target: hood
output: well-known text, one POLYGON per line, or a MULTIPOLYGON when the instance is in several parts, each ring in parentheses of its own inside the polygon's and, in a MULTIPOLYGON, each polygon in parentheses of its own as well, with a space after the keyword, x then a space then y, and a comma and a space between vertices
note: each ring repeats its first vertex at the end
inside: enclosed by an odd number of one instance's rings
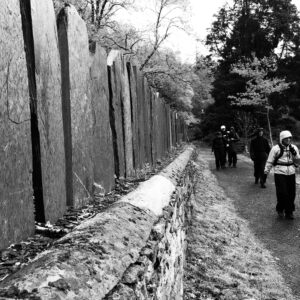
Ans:
POLYGON ((279 136, 280 142, 281 144, 282 142, 282 140, 289 137, 292 137, 292 135, 290 131, 286 130, 281 132, 280 133, 280 138, 279 136))

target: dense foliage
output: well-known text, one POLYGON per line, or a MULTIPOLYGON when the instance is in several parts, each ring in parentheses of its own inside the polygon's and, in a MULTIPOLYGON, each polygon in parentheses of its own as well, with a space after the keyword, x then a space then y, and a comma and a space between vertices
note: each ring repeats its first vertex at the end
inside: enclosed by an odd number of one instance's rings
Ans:
MULTIPOLYGON (((205 112, 202 129, 204 136, 210 132, 217 130, 221 124, 230 125, 234 123, 242 135, 241 120, 246 117, 253 128, 258 125, 267 127, 266 119, 263 115, 267 106, 261 105, 259 110, 254 104, 254 97, 250 96, 251 92, 256 94, 256 98, 265 99, 269 106, 273 108, 270 112, 270 125, 275 128, 274 136, 280 128, 285 128, 292 123, 296 126, 300 116, 299 104, 300 100, 300 21, 297 9, 289 0, 234 0, 232 6, 226 5, 219 10, 207 36, 206 43, 214 55, 218 57, 218 64, 215 70, 215 78, 213 84, 212 95, 215 101, 205 112), (271 68, 264 76, 264 81, 258 80, 249 87, 249 77, 241 73, 247 62, 256 60, 262 62, 265 57, 274 60, 276 68, 271 68), (235 100, 243 96, 250 105, 237 106, 235 100), (278 90, 277 85, 284 85, 283 81, 287 83, 289 87, 278 90), (235 64, 240 64, 239 69, 232 73, 232 69, 235 64), (273 81, 273 86, 269 90, 268 85, 273 81), (263 81, 264 89, 259 89, 263 81), (274 79, 279 80, 276 84, 274 79)), ((259 70, 264 65, 257 66, 259 70)))

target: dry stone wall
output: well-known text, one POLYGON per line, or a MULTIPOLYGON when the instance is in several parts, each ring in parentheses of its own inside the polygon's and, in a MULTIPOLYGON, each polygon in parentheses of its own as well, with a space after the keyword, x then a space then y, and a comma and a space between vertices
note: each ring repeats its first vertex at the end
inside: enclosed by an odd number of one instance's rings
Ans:
POLYGON ((2 153, 1 157, 0 186, 0 249, 7 247, 11 242, 17 242, 34 232, 34 222, 54 222, 63 215, 68 206, 81 206, 87 203, 95 192, 105 193, 114 189, 115 179, 134 176, 147 165, 153 167, 174 147, 185 140, 183 120, 173 118, 174 114, 154 90, 150 88, 137 63, 119 51, 113 49, 108 53, 97 44, 89 44, 86 25, 72 5, 67 5, 55 16, 52 0, 35 0, 9 1, 5 0, 0 9, 1 52, 0 56, 1 72, 0 86, 1 111, 0 116, 2 153))
POLYGON ((181 175, 177 180, 177 187, 170 200, 169 204, 164 207, 161 217, 156 222, 153 226, 148 240, 145 246, 141 249, 140 254, 136 262, 130 265, 123 275, 119 283, 105 298, 107 300, 120 299, 127 300, 135 300, 158 299, 165 300, 170 299, 175 300, 179 300, 183 299, 183 281, 186 246, 185 239, 187 226, 190 221, 191 216, 194 184, 194 177, 195 171, 193 165, 189 164, 181 175))
POLYGON ((121 299, 125 300, 144 299, 182 299, 183 291, 183 266, 185 258, 185 232, 191 208, 190 202, 192 198, 194 179, 193 164, 189 162, 193 153, 193 147, 188 147, 177 159, 159 174, 142 183, 138 188, 124 197, 107 210, 84 222, 73 231, 56 242, 53 248, 39 255, 35 260, 13 275, 5 279, 0 285, 0 297, 9 297, 33 299, 60 299, 64 300, 87 299, 121 299))

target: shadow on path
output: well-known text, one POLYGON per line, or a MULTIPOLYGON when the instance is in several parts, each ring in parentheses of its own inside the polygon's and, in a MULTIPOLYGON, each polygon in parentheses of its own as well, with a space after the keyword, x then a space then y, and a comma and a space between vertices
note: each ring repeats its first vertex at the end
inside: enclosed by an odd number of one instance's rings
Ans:
POLYGON ((276 200, 274 180, 273 174, 268 176, 266 189, 262 189, 259 184, 254 184, 253 168, 253 164, 251 160, 241 155, 238 156, 237 168, 229 168, 219 171, 215 171, 214 157, 209 148, 201 147, 200 153, 209 163, 210 169, 216 177, 220 185, 224 190, 227 196, 232 199, 239 215, 248 221, 251 229, 259 240, 261 240, 265 245, 273 254, 287 283, 292 289, 295 295, 300 298, 300 197, 300 187, 297 185, 295 220, 287 220, 278 218, 275 210, 276 200))

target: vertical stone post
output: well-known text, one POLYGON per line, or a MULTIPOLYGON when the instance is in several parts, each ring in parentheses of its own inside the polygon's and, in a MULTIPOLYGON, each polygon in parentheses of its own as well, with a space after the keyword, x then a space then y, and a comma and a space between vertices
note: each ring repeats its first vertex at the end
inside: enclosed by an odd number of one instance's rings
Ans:
POLYGON ((46 221, 55 222, 65 211, 66 206, 65 169, 65 162, 64 141, 62 117, 60 60, 57 37, 56 22, 53 4, 51 0, 40 1, 36 0, 20 0, 21 9, 29 84, 31 116, 32 147, 33 155, 33 182, 35 202, 35 208, 36 220, 42 222, 46 221))
POLYGON ((138 121, 138 134, 139 154, 139 168, 142 168, 145 162, 145 140, 144 129, 145 131, 144 124, 145 126, 144 119, 144 86, 143 88, 144 82, 143 77, 141 73, 138 68, 135 68, 136 81, 137 85, 137 101, 138 121))
POLYGON ((93 115, 90 90, 89 71, 90 60, 89 54, 87 29, 85 23, 80 17, 75 8, 71 5, 66 5, 60 12, 58 16, 58 32, 62 70, 62 95, 66 158, 67 188, 67 201, 68 205, 77 207, 83 205, 92 196, 94 179, 93 152, 93 115))
POLYGON ((93 43, 90 48, 90 54, 91 58, 90 67, 91 96, 93 116, 93 143, 94 151, 93 149, 94 180, 94 184, 96 187, 98 192, 101 192, 101 187, 106 193, 112 190, 115 184, 114 171, 115 173, 114 164, 114 156, 109 116, 109 94, 108 85, 107 62, 107 57, 106 52, 99 44, 93 43))
POLYGON ((145 162, 150 164, 151 165, 152 164, 151 157, 151 124, 150 105, 150 89, 148 85, 147 79, 144 77, 144 126, 145 146, 145 162))
POLYGON ((129 75, 127 69, 127 64, 126 57, 122 56, 121 64, 122 84, 122 98, 121 100, 123 105, 124 125, 123 123, 124 129, 124 135, 125 157, 126 177, 134 175, 133 160, 133 141, 132 118, 132 113, 131 92, 130 88, 129 75))
POLYGON ((22 27, 19 0, 2 0, 0 8, 0 84, 1 88, 0 97, 0 181, 0 250, 6 247, 10 244, 18 241, 34 232, 34 214, 32 180, 32 163, 30 127, 30 105, 27 70, 22 31, 22 27))
POLYGON ((125 163, 125 146, 124 142, 125 138, 124 117, 124 109, 122 101, 122 60, 120 51, 115 50, 111 50, 108 55, 107 62, 108 70, 110 106, 110 120, 112 132, 114 149, 115 167, 115 173, 118 178, 125 177, 126 168, 125 163))
POLYGON ((138 121, 137 100, 137 94, 136 81, 136 77, 134 73, 134 64, 136 67, 136 63, 131 61, 127 61, 126 64, 128 76, 130 91, 131 113, 131 120, 132 126, 131 124, 132 132, 132 142, 133 162, 133 166, 134 170, 137 170, 139 164, 138 145, 138 121))

